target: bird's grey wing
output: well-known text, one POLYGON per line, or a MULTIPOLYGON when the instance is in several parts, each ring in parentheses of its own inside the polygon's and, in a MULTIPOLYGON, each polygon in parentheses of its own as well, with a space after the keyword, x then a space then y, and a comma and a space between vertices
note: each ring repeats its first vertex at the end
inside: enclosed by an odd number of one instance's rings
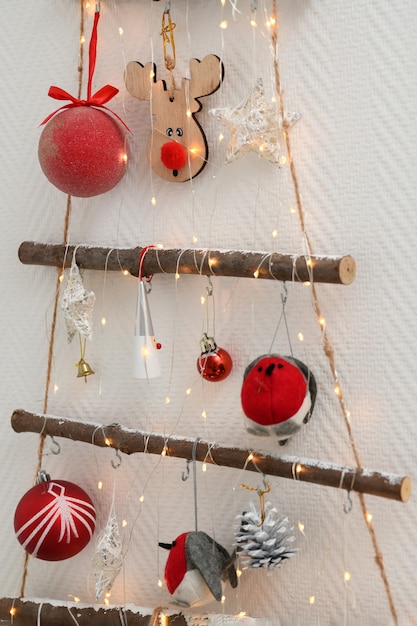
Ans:
POLYGON ((225 564, 224 557, 219 551, 214 540, 205 533, 201 531, 189 532, 186 541, 186 545, 187 561, 190 568, 194 568, 199 571, 214 597, 217 601, 221 601, 222 594, 221 579, 223 569, 225 564))

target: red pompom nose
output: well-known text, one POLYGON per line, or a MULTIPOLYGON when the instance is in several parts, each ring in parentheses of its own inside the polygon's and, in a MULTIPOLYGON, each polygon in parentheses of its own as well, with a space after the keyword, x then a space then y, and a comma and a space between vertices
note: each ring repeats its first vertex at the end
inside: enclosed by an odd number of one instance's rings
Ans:
POLYGON ((174 175, 175 176, 179 170, 185 166, 187 162, 187 151, 185 147, 175 141, 171 141, 166 143, 162 145, 161 150, 161 160, 164 166, 168 169, 172 170, 174 175))

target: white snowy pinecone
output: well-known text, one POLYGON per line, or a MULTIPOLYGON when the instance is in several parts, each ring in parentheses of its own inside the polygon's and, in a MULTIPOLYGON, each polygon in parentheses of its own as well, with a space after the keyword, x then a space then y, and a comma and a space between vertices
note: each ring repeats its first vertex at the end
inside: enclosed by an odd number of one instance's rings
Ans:
POLYGON ((265 519, 261 525, 261 515, 251 501, 249 511, 237 516, 238 523, 235 533, 237 552, 242 559, 243 568, 272 568, 279 567, 299 550, 291 546, 295 540, 288 518, 279 518, 277 509, 268 501, 265 505, 265 519))

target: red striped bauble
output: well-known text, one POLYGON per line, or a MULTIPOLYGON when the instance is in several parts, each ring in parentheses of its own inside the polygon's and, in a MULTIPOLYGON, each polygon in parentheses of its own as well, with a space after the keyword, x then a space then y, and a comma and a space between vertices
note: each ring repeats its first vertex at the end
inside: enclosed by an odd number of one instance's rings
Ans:
POLYGON ((68 481, 60 480, 45 480, 32 487, 20 500, 15 511, 14 522, 15 532, 18 540, 24 549, 33 556, 48 561, 55 561, 67 559, 79 553, 89 542, 95 530, 96 515, 94 505, 87 493, 77 485, 68 481))

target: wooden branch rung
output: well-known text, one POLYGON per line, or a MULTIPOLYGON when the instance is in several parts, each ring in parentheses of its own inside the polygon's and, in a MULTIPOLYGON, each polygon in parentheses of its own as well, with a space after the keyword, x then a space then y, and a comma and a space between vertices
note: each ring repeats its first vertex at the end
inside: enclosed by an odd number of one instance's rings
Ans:
POLYGON ((152 610, 139 607, 134 607, 130 604, 126 607, 100 605, 90 606, 73 602, 59 602, 51 600, 37 600, 9 598, 0 598, 0 621, 18 626, 32 626, 39 623, 43 626, 74 626, 75 618, 79 624, 87 624, 91 626, 120 626, 125 623, 131 626, 152 626, 162 623, 167 626, 187 626, 187 621, 184 615, 178 611, 159 609, 152 610))
MULTIPOLYGON (((356 265, 352 256, 329 257, 321 256, 300 256, 270 252, 199 249, 169 249, 149 248, 143 258, 143 275, 150 275, 160 273, 206 275, 269 279, 284 281, 292 281, 341 284, 348 285, 355 279, 356 265)), ((75 249, 77 265, 84 269, 118 271, 125 270, 134 276, 138 276, 139 259, 142 247, 128 249, 39 243, 26 241, 21 244, 18 252, 20 261, 25 264, 52 266, 61 268, 70 266, 75 249)))
POLYGON ((11 419, 12 426, 15 432, 33 432, 56 437, 63 437, 104 447, 109 446, 129 455, 135 453, 148 453, 190 459, 194 456, 197 461, 262 473, 266 475, 280 477, 374 495, 404 502, 408 500, 411 494, 411 481, 409 477, 396 475, 303 458, 285 456, 279 457, 259 452, 251 452, 247 450, 226 445, 174 436, 169 436, 130 429, 114 423, 106 425, 41 414, 37 414, 18 409, 13 412, 11 419))

